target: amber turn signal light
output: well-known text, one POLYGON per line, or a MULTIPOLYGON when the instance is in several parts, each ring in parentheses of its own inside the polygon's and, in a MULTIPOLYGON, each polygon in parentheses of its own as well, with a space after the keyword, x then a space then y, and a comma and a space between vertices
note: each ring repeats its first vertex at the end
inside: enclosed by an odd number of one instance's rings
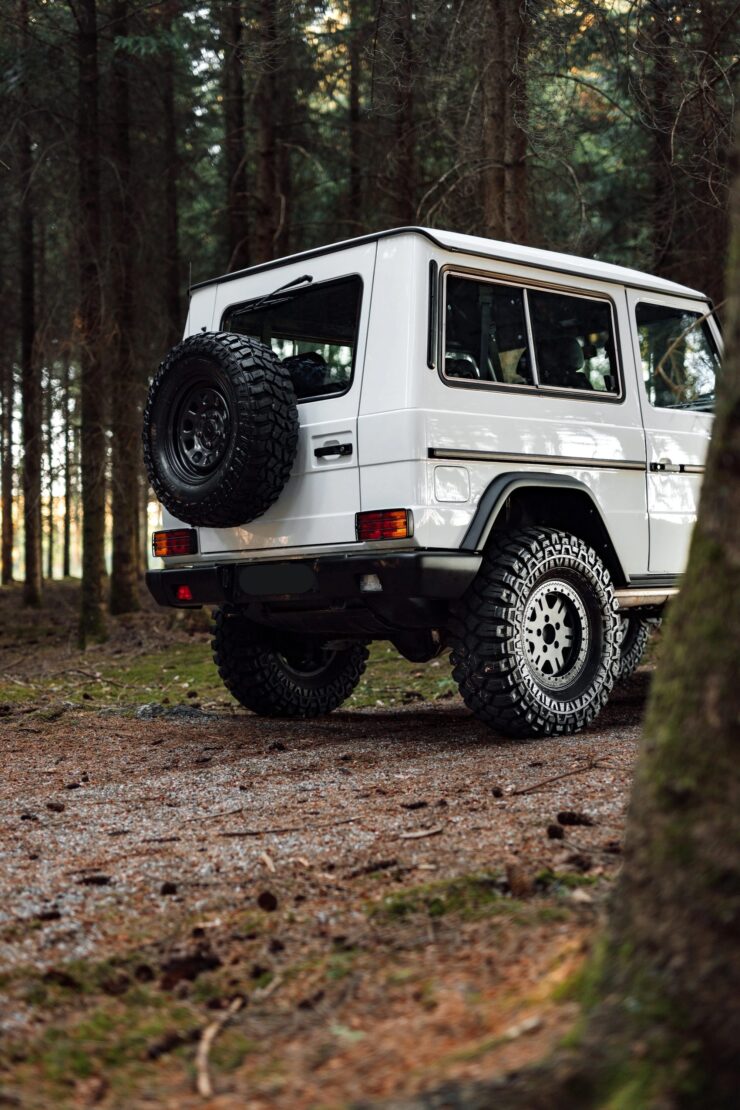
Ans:
POLYGON ((197 540, 197 532, 193 529, 174 529, 154 532, 152 536, 152 548, 154 556, 162 558, 194 554, 198 551, 197 540))
POLYGON ((413 516, 411 510, 403 509, 390 509, 385 510, 361 512, 356 515, 356 532, 358 541, 392 540, 408 538, 413 535, 413 516))

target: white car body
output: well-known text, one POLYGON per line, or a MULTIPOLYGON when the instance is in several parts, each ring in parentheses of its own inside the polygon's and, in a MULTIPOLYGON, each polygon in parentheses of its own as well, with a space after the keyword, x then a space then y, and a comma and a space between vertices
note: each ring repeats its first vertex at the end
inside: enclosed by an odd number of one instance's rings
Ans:
MULTIPOLYGON (((588 490, 604 522, 616 556, 615 583, 623 593, 653 589, 661 600, 669 595, 685 565, 712 423, 710 412, 653 407, 646 390, 634 313, 636 303, 658 304, 708 316, 708 326, 718 351, 722 338, 705 295, 658 277, 601 262, 439 230, 407 227, 296 255, 194 287, 185 334, 222 331, 224 314, 236 304, 251 301, 308 274, 313 288, 330 279, 359 274, 363 285, 352 382, 346 393, 299 403, 300 441, 291 477, 276 503, 257 520, 236 528, 198 528, 198 555, 166 560, 165 567, 300 558, 345 552, 461 550, 487 490, 508 475, 567 478, 588 490), (445 378, 443 347, 445 284, 451 274, 467 276, 530 290, 551 290, 604 301, 611 305, 620 381, 616 395, 605 396, 561 389, 532 389, 445 378), (355 532, 356 513, 398 507, 413 511, 413 536, 404 540, 358 543, 355 532), (345 456, 315 456, 317 446, 351 445, 345 456)), ((165 514, 165 528, 176 528, 179 522, 165 514)))

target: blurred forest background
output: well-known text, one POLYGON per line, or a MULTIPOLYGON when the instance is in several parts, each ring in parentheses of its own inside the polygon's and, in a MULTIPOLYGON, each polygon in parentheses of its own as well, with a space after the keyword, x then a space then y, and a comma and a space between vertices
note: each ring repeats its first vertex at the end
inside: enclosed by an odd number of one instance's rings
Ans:
POLYGON ((136 610, 157 508, 150 501, 139 450, 141 409, 149 379, 162 355, 182 334, 190 282, 310 247, 400 224, 437 226, 591 256, 647 269, 706 291, 721 305, 727 236, 727 199, 740 3, 730 0, 289 0, 0 0, 0 409, 2 584, 19 580, 28 606, 41 604, 44 579, 82 575, 81 641, 104 635, 103 608, 120 614, 136 610))

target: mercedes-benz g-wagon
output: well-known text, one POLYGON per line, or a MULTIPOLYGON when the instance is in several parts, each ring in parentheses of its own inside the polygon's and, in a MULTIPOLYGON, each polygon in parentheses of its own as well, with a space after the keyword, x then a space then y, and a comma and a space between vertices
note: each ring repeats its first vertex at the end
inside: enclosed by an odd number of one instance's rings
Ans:
POLYGON ((164 606, 215 605, 214 655, 225 684, 243 705, 261 714, 306 716, 331 711, 349 697, 364 670, 369 640, 389 640, 408 660, 426 661, 449 648, 455 680, 469 709, 500 732, 515 736, 569 732, 590 723, 606 701, 615 681, 637 667, 649 626, 679 587, 697 507, 719 365, 720 333, 706 297, 694 290, 620 266, 438 230, 401 228, 306 252, 198 284, 193 288, 185 339, 167 355, 151 387, 145 417, 144 450, 151 483, 165 510, 165 526, 153 539, 166 568, 147 575, 152 595, 164 606))

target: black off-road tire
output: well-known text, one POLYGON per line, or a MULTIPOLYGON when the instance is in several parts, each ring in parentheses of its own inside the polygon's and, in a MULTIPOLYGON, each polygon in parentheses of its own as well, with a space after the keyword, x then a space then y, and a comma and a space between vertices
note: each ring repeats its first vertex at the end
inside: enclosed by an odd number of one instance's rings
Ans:
POLYGON ((620 624, 610 574, 593 549, 577 537, 549 528, 531 528, 495 536, 473 583, 453 609, 449 627, 453 673, 465 703, 477 717, 505 735, 519 738, 571 733, 590 724, 606 703, 618 672, 620 656, 620 624))
POLYGON ((278 633, 250 622, 237 612, 215 610, 212 646, 214 660, 227 689, 243 706, 259 715, 274 717, 312 717, 330 713, 344 702, 355 689, 365 669, 368 653, 366 646, 360 642, 342 650, 326 650, 319 641, 278 633))
POLYGON ((176 518, 195 526, 229 527, 244 524, 262 515, 277 499, 288 480, 298 445, 298 418, 295 395, 289 373, 269 347, 241 335, 221 332, 195 334, 174 347, 164 359, 151 385, 144 414, 143 446, 148 476, 156 496, 176 518))
POLYGON ((634 615, 629 614, 622 618, 622 634, 620 666, 616 681, 622 681, 633 675, 642 661, 650 634, 652 622, 634 615))

